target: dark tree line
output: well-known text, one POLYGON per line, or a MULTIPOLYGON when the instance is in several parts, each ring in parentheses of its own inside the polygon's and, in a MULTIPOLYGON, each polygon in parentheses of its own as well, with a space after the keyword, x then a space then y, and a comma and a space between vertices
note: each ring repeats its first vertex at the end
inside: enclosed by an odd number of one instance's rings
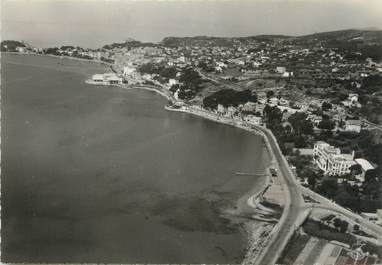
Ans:
POLYGON ((231 106, 235 106, 235 107, 241 104, 244 104, 248 102, 257 102, 257 95, 249 90, 238 91, 231 89, 225 89, 218 91, 204 98, 203 103, 204 107, 207 108, 212 109, 216 109, 219 103, 225 107, 231 106))

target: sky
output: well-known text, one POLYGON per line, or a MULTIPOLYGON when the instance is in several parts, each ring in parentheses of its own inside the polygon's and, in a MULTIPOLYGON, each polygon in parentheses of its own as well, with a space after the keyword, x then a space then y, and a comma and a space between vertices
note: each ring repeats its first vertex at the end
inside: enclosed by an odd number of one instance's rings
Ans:
POLYGON ((230 0, 197 0, 193 1, 181 0, 154 0, 148 1, 110 0, 1 0, 1 39, 23 40, 35 46, 43 47, 65 45, 78 45, 83 47, 96 48, 108 43, 120 42, 130 38, 142 41, 157 42, 168 36, 198 36, 203 35, 228 37, 267 34, 301 35, 320 32, 354 28, 367 28, 371 27, 382 29, 382 0, 230 0))

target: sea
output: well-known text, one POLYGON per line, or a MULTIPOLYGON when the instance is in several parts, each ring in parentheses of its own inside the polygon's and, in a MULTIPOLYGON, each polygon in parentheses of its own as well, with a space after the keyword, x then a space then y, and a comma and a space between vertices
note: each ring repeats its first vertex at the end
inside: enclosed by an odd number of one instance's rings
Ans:
POLYGON ((58 263, 241 263, 246 252, 248 237, 242 222, 233 221, 225 212, 236 207, 238 200, 249 191, 264 188, 265 177, 249 175, 237 175, 236 172, 263 173, 270 161, 262 138, 243 130, 214 122, 193 115, 165 110, 166 99, 152 91, 111 86, 95 86, 84 83, 93 74, 109 71, 105 66, 92 62, 36 55, 1 54, 1 253, 3 262, 58 263))

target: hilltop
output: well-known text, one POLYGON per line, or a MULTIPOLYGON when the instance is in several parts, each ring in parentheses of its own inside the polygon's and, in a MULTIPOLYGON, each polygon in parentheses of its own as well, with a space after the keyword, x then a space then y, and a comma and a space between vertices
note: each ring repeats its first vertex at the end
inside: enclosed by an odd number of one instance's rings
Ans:
POLYGON ((361 43, 369 45, 373 45, 375 44, 382 45, 382 30, 365 30, 350 29, 346 30, 342 30, 317 33, 307 35, 299 36, 275 35, 259 35, 243 37, 216 37, 206 36, 184 37, 167 37, 163 39, 161 43, 166 46, 181 46, 185 45, 192 46, 196 45, 203 46, 207 46, 211 45, 218 46, 230 46, 236 43, 244 43, 255 40, 267 42, 282 41, 286 41, 290 43, 298 44, 321 41, 326 42, 348 42, 361 43))

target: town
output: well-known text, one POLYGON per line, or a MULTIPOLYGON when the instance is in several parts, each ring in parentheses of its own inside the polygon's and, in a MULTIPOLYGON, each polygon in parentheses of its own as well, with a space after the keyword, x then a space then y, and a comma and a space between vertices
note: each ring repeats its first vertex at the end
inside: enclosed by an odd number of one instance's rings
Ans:
MULTIPOLYGON (((87 82, 100 85, 116 85, 129 87, 144 86, 156 89, 169 99, 168 109, 191 112, 230 124, 247 128, 265 127, 272 131, 282 152, 298 181, 302 186, 355 213, 378 226, 382 225, 382 31, 345 30, 336 32, 319 33, 300 37, 273 35, 233 38, 208 37, 204 36, 182 38, 168 37, 159 43, 145 43, 130 39, 125 42, 109 44, 97 49, 90 49, 72 46, 65 46, 49 48, 35 48, 23 42, 13 41, 2 41, 1 52, 41 54, 98 61, 110 67, 110 73, 94 74, 87 82)), ((336 236, 343 239, 342 243, 348 249, 358 239, 373 236, 347 221, 332 216, 320 221, 312 220, 304 228, 326 225, 325 231, 334 231, 336 236)), ((371 265, 382 257, 381 249, 362 246, 362 255, 370 255, 371 265)), ((287 262, 289 253, 280 261, 287 262)), ((304 261, 301 255, 293 257, 304 261)), ((303 236, 295 240, 304 240, 303 236)), ((288 246, 290 251, 294 246, 288 246)))

